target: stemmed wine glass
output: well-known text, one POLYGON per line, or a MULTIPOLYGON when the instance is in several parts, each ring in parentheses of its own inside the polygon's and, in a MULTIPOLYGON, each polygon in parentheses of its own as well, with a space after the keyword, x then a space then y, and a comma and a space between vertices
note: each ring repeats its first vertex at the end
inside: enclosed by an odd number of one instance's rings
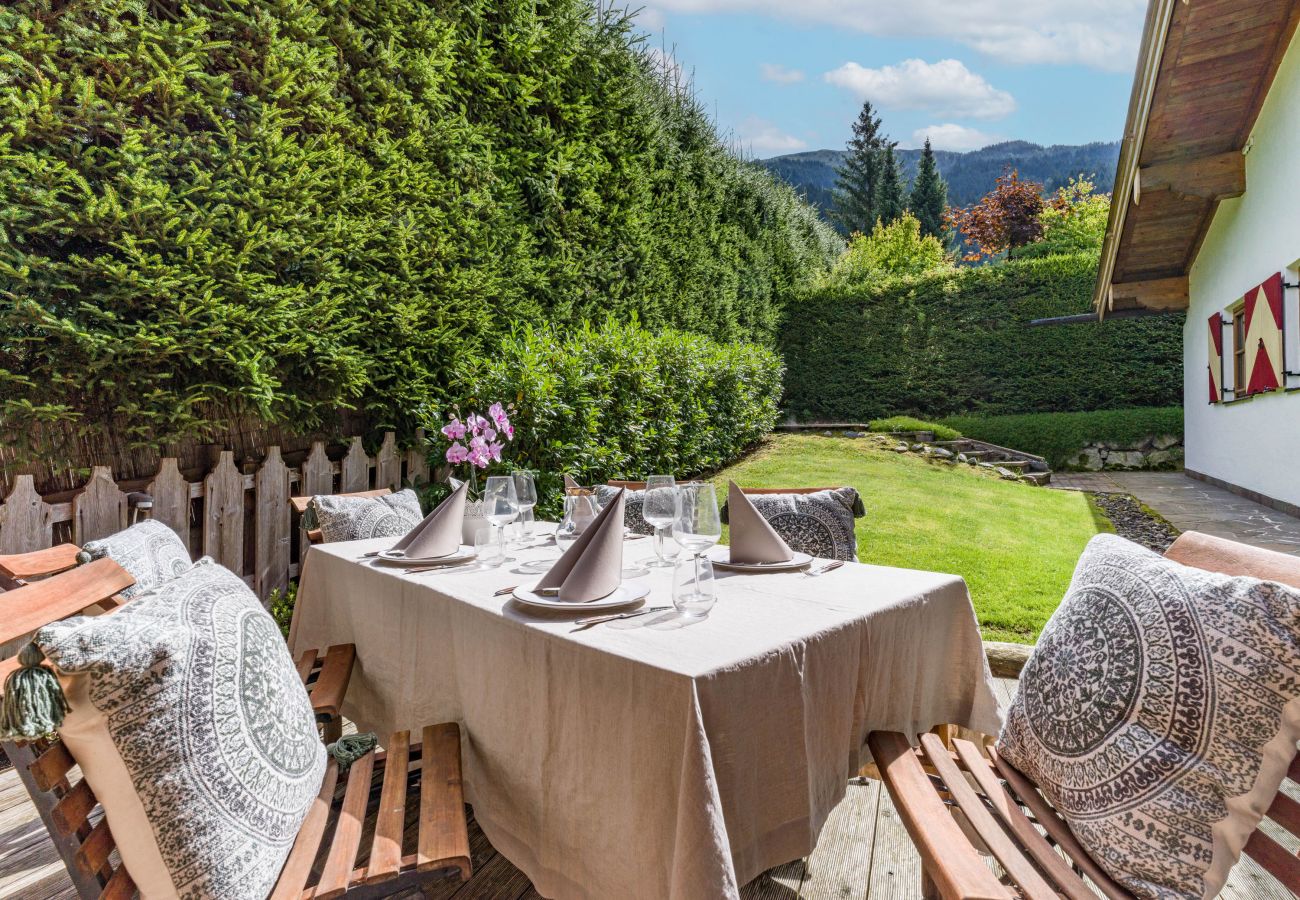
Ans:
POLYGON ((654 527, 654 548, 656 559, 646 565, 657 567, 673 566, 673 561, 666 557, 664 549, 665 531, 673 525, 676 512, 676 497, 677 491, 674 478, 670 475, 651 475, 647 477, 642 509, 642 515, 646 522, 654 527))
POLYGON ((520 511, 520 506, 516 492, 514 479, 510 476, 488 476, 483 499, 483 510, 484 518, 496 527, 498 535, 498 548, 500 559, 506 559, 505 535, 505 526, 516 519, 520 511))
POLYGON ((516 470, 512 475, 519 509, 519 519, 521 523, 520 535, 523 543, 527 543, 532 538, 533 511, 538 499, 534 476, 530 470, 516 470))
MULTIPOLYGON (((675 515, 672 530, 674 541, 693 554, 694 576, 689 582, 698 593, 704 581, 701 569, 702 554, 718 542, 721 536, 721 524, 718 504, 713 484, 709 482, 691 482, 676 487, 675 515)), ((693 598, 682 596, 683 603, 691 603, 693 598)))

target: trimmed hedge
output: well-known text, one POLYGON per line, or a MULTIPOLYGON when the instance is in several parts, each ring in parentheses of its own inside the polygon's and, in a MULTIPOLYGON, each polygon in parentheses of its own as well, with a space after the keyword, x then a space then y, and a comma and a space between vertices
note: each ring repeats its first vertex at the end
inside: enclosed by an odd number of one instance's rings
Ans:
POLYGON ((598 328, 586 326, 574 331, 526 327, 511 334, 471 378, 475 395, 464 399, 469 407, 499 400, 513 403, 516 434, 508 452, 512 464, 539 472, 539 494, 559 498, 561 476, 568 472, 583 483, 598 483, 614 477, 638 481, 653 473, 688 475, 715 470, 731 462, 770 431, 778 419, 782 380, 782 362, 773 350, 751 343, 723 343, 668 328, 651 332, 635 325, 610 323, 598 328))
POLYGON ((1096 271, 1096 255, 1078 253, 875 283, 825 287, 810 292, 789 308, 781 342, 787 366, 785 408, 797 421, 864 421, 895 414, 910 414, 925 419, 964 413, 1001 414, 1173 405, 1182 402, 1182 314, 1066 326, 1028 327, 1029 320, 1088 312, 1096 271))
POLYGON ((108 428, 141 446, 180 440, 234 416, 254 416, 304 432, 333 421, 340 406, 365 410, 373 427, 408 427, 419 404, 457 395, 457 360, 487 350, 517 321, 577 323, 610 315, 699 331, 726 340, 774 341, 783 303, 830 262, 843 244, 791 190, 729 151, 688 87, 666 81, 662 64, 637 44, 627 17, 581 0, 468 0, 430 4, 399 0, 298 0, 286 3, 109 0, 61 4, 20 0, 0 7, 0 213, 0 423, 13 443, 43 422, 79 422, 86 433, 108 428))
POLYGON ((959 432, 946 425, 922 420, 907 416, 894 416, 889 418, 876 420, 869 423, 869 431, 876 432, 928 431, 933 433, 936 440, 944 441, 949 440, 955 440, 963 436, 959 432))
POLYGON ((1184 432, 1183 407, 1150 408, 987 417, 977 416, 958 416, 944 419, 943 424, 958 430, 967 437, 1044 456, 1053 468, 1067 468, 1074 464, 1086 444, 1106 443, 1121 447, 1137 446, 1146 438, 1173 435, 1181 438, 1184 432))

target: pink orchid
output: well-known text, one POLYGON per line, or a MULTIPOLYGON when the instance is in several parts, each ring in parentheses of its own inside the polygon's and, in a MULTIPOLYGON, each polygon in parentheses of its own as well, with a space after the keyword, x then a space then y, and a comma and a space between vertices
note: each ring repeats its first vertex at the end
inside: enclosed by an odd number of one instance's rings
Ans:
POLYGON ((469 452, 466 447, 456 440, 447 450, 446 455, 447 462, 454 465, 464 462, 469 456, 469 452))
POLYGON ((471 464, 479 468, 487 468, 490 462, 490 455, 487 447, 472 448, 469 452, 468 459, 471 464))
POLYGON ((507 422, 503 427, 503 431, 508 441, 513 439, 514 433, 514 429, 511 423, 507 422))
POLYGON ((490 455, 493 461, 501 461, 502 457, 501 453, 503 448, 502 444, 498 442, 489 444, 488 449, 490 455))
POLYGON ((466 426, 454 417, 441 430, 442 434, 452 441, 458 441, 466 435, 466 426))
POLYGON ((501 403, 498 402, 493 404, 489 408, 488 413, 491 418, 500 429, 504 430, 509 427, 509 420, 501 403))
POLYGON ((497 431, 489 426, 484 429, 481 436, 489 443, 496 440, 498 433, 497 431))
POLYGON ((471 413, 467 418, 466 424, 473 435, 482 435, 484 430, 488 427, 489 423, 487 420, 475 413, 471 413))

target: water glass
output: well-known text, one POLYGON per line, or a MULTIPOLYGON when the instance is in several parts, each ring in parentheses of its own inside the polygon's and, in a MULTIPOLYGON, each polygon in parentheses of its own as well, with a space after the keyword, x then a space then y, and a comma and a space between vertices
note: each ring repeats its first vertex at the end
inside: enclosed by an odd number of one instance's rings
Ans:
POLYGON ((673 538, 681 547, 698 556, 717 543, 721 536, 721 525, 719 509, 713 484, 709 482, 692 482, 677 486, 676 492, 675 513, 672 529, 673 538))
POLYGON ((519 520, 522 526, 521 531, 521 540, 525 542, 532 537, 533 517, 533 510, 538 500, 537 490, 534 475, 530 470, 521 469, 512 473, 520 515, 519 520))
POLYGON ((676 484, 672 475, 652 475, 647 478, 643 501, 642 514, 646 522, 654 527, 654 548, 656 559, 646 564, 655 567, 667 567, 673 564, 665 552, 664 539, 668 529, 673 525, 676 509, 676 484))
POLYGON ((567 490, 565 498, 565 512, 555 534, 555 541, 561 553, 567 550, 585 531, 595 518, 599 510, 593 492, 578 488, 567 490))
POLYGON ((484 525, 477 529, 474 536, 474 546, 478 563, 487 566, 497 566, 503 562, 503 555, 499 547, 496 537, 496 527, 491 525, 484 525))
POLYGON ((503 559, 506 555, 505 536, 505 527, 519 516, 519 504, 516 493, 514 479, 510 476, 488 476, 483 499, 483 514, 485 519, 497 527, 499 538, 499 557, 503 559))
POLYGON ((706 616, 716 603, 716 585, 713 565, 711 560, 698 556, 682 560, 678 563, 674 574, 673 595, 674 606, 683 618, 696 619, 706 616))

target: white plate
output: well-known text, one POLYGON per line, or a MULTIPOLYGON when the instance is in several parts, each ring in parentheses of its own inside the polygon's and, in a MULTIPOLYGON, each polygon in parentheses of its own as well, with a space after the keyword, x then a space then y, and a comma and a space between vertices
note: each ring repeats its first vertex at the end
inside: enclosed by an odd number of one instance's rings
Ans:
POLYGON ((778 563, 730 563, 730 548, 726 546, 714 546, 705 555, 716 567, 741 572, 783 572, 798 569, 808 565, 813 561, 813 557, 805 553, 793 551, 793 557, 790 561, 778 563))
POLYGON ((414 557, 389 555, 393 551, 386 551, 375 557, 376 562, 397 567, 438 566, 445 565, 449 566, 461 564, 476 559, 476 552, 474 548, 462 545, 457 552, 445 556, 418 558, 414 557))
POLYGON ((650 587, 647 583, 639 581, 630 581, 622 583, 612 594, 595 601, 581 603, 565 602, 556 597, 544 597, 522 588, 516 589, 513 594, 514 599, 526 605, 553 610, 579 611, 608 609, 626 606, 639 602, 649 595, 650 587))
POLYGON ((521 563, 517 568, 521 573, 536 574, 540 574, 544 573, 554 566, 560 557, 553 557, 521 563))

